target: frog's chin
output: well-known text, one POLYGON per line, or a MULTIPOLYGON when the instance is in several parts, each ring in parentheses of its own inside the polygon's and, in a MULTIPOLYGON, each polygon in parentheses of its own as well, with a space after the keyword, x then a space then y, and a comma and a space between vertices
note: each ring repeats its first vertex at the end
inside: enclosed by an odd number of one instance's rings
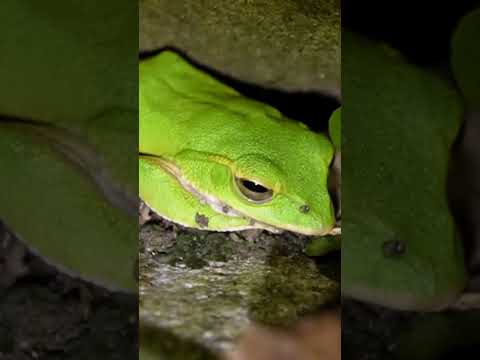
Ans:
MULTIPOLYGON (((230 208, 230 216, 240 216, 244 218, 249 219, 249 225, 248 225, 241 229, 225 229, 225 231, 231 231, 253 229, 260 229, 268 231, 272 233, 278 234, 287 231, 293 232, 299 234, 310 236, 341 235, 341 228, 332 226, 328 227, 318 228, 307 228, 289 224, 285 225, 276 225, 267 223, 245 215, 238 211, 230 208)), ((216 207, 211 206, 216 210, 224 215, 226 215, 224 211, 219 211, 216 207)))
POLYGON ((262 229, 277 234, 285 231, 289 231, 304 235, 313 236, 336 235, 340 234, 340 228, 338 227, 306 228, 288 224, 284 225, 271 224, 251 217, 213 198, 203 196, 203 200, 207 202, 212 209, 223 215, 235 217, 242 217, 249 220, 249 224, 241 228, 229 229, 225 229, 225 231, 232 231, 252 229, 262 229))
POLYGON ((283 226, 280 228, 276 228, 280 231, 289 231, 304 235, 311 236, 316 236, 335 235, 339 235, 341 232, 340 228, 336 227, 312 228, 308 228, 300 227, 293 225, 286 225, 288 226, 283 226))

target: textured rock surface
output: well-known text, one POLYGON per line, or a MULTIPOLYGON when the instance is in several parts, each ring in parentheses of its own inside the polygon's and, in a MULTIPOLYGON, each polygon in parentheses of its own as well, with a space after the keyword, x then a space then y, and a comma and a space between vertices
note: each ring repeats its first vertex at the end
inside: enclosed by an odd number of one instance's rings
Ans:
POLYGON ((140 255, 140 315, 142 326, 147 325, 169 331, 179 337, 201 344, 214 351, 230 350, 234 342, 252 321, 272 325, 289 325, 304 314, 311 313, 325 305, 339 300, 340 288, 338 281, 339 262, 335 260, 321 264, 316 263, 301 252, 306 239, 289 234, 275 236, 264 232, 216 233, 186 230, 162 221, 158 223, 150 223, 143 226, 140 234, 142 249, 140 255))
POLYGON ((151 52, 167 47, 171 47, 181 51, 200 63, 206 65, 234 78, 267 87, 272 87, 288 91, 314 91, 338 95, 340 91, 340 2, 336 0, 315 0, 231 1, 225 0, 203 1, 140 0, 140 52, 151 52))

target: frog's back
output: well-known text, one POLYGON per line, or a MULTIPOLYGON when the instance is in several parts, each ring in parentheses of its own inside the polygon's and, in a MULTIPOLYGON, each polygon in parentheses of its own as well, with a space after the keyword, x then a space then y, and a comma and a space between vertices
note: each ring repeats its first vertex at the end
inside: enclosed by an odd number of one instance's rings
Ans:
POLYGON ((240 155, 245 152, 254 152, 263 153, 268 148, 270 153, 281 153, 281 148, 277 151, 271 147, 276 144, 283 149, 285 144, 292 144, 300 137, 313 139, 310 143, 316 143, 315 135, 299 123, 286 119, 275 109, 262 103, 246 98, 233 89, 195 68, 181 57, 173 52, 166 51, 141 63, 140 70, 140 152, 173 155, 185 149, 208 152, 214 149, 227 157, 231 154, 240 155), (278 139, 284 141, 272 141, 272 139, 278 139))
MULTIPOLYGON (((322 218, 322 223, 329 224, 333 222, 333 217, 330 202, 327 186, 328 167, 333 156, 333 147, 326 136, 312 132, 304 125, 286 118, 272 107, 247 98, 192 66, 176 54, 165 52, 140 64, 140 153, 160 156, 179 166, 190 183, 198 189, 213 190, 208 178, 217 174, 243 176, 248 179, 255 179, 278 192, 282 191, 284 201, 292 206, 295 215, 302 204, 310 204, 313 213, 322 218), (218 163, 227 164, 231 170, 228 174, 218 163)), ((222 180, 216 179, 213 183, 223 185, 222 180)), ((217 199, 225 196, 218 192, 217 199)))

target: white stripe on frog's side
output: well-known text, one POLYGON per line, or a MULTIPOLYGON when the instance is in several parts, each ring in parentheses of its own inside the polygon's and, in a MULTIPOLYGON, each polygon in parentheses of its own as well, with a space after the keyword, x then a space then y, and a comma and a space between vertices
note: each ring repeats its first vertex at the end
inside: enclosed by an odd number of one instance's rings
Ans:
MULTIPOLYGON (((246 230, 253 229, 265 229, 264 227, 260 226, 256 226, 260 224, 260 223, 255 222, 254 225, 239 226, 237 227, 225 228, 221 230, 214 230, 207 228, 209 227, 202 228, 198 228, 200 229, 208 231, 227 232, 230 232, 246 230)), ((167 216, 166 216, 154 208, 149 205, 148 203, 143 200, 142 200, 148 208, 149 208, 156 214, 164 219, 168 221, 182 226, 188 228, 192 228, 190 225, 183 223, 180 221, 172 219, 167 216)))
MULTIPOLYGON (((248 225, 222 229, 221 231, 235 231, 251 229, 263 229, 275 233, 281 233, 283 230, 256 220, 234 209, 230 206, 211 195, 202 193, 194 186, 181 176, 181 170, 175 165, 159 156, 146 155, 150 158, 153 159, 167 172, 172 175, 172 177, 176 179, 182 187, 184 189, 190 193, 201 203, 208 206, 216 212, 222 215, 232 217, 239 217, 244 218, 251 223, 248 225)), ((169 221, 174 222, 186 227, 190 227, 190 226, 169 218, 162 214, 143 200, 149 208, 153 210, 155 213, 169 221)), ((207 230, 208 226, 204 229, 207 230)))

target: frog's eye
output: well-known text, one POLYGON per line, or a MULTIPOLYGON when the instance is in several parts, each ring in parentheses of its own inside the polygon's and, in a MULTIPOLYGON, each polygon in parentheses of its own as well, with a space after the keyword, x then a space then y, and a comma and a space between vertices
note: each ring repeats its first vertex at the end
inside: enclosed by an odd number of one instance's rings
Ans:
POLYGON ((273 191, 270 189, 254 181, 242 178, 236 178, 236 184, 241 193, 249 200, 256 203, 264 203, 272 199, 273 195, 273 191))

